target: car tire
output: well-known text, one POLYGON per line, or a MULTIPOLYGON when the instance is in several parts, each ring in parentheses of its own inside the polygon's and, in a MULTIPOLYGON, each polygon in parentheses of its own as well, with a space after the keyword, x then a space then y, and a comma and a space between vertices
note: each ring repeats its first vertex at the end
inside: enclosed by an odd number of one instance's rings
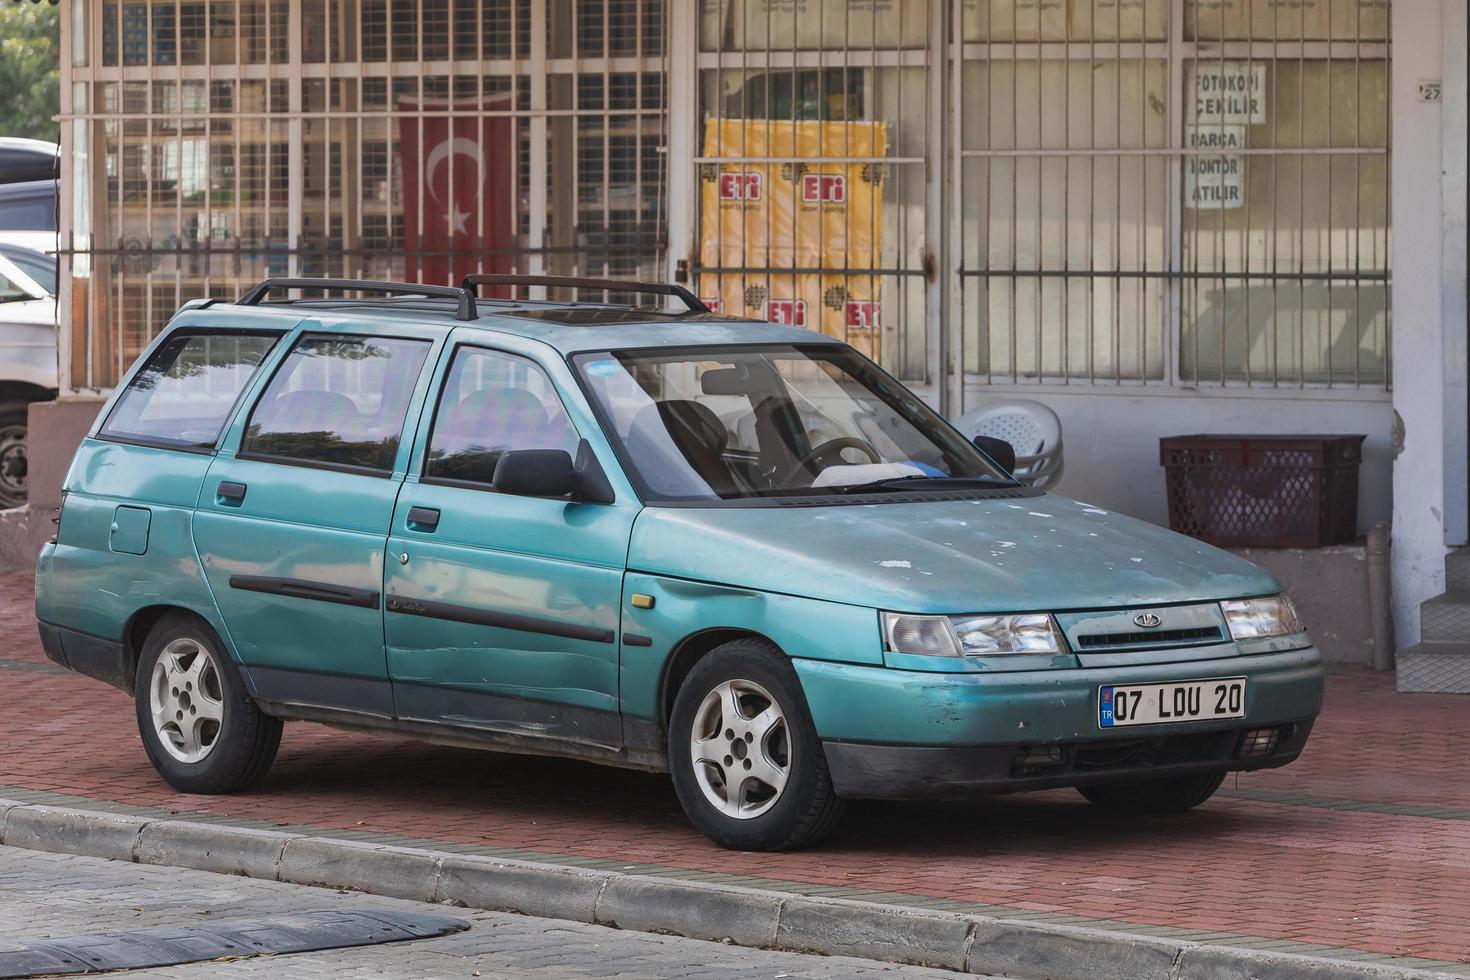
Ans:
POLYGON ((1220 788, 1226 776, 1224 772, 1141 781, 1109 783, 1078 787, 1078 792, 1095 805, 1114 812, 1139 814, 1163 814, 1184 812, 1205 802, 1220 788))
POLYGON ((244 789, 262 778, 276 757, 283 728, 281 720, 264 714, 246 695, 240 677, 211 627, 196 617, 181 613, 165 615, 150 631, 141 652, 135 676, 134 695, 138 727, 149 758, 164 780, 179 791, 201 794, 224 794, 244 789))
POLYGON ((26 503, 28 495, 27 482, 28 459, 26 442, 28 419, 28 407, 26 403, 7 402, 0 405, 0 509, 17 507, 26 503))
POLYGON ((816 734, 795 670, 777 646, 756 638, 741 638, 720 645, 696 663, 677 691, 670 720, 668 757, 676 794, 688 818, 703 834, 722 847, 751 851, 779 851, 811 846, 829 833, 839 818, 844 803, 835 794, 821 742, 816 734))

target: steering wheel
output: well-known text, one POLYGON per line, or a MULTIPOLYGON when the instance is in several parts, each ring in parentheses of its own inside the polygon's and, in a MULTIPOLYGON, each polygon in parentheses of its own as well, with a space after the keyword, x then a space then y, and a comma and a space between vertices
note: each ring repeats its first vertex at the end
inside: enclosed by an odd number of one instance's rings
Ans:
POLYGON ((855 449, 864 453, 872 463, 882 463, 881 454, 868 442, 858 437, 850 436, 842 436, 830 439, 809 450, 797 463, 788 470, 780 482, 783 486, 790 483, 796 476, 818 464, 824 469, 833 464, 824 462, 829 454, 848 449, 855 449))

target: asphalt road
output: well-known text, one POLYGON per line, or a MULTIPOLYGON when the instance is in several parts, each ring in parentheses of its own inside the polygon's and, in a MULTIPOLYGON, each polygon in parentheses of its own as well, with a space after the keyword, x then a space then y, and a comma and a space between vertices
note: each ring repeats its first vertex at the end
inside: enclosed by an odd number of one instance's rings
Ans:
POLYGON ((329 976, 337 980, 362 977, 427 978, 550 978, 555 977, 700 978, 956 978, 948 971, 889 965, 864 960, 753 950, 701 941, 514 915, 426 905, 365 895, 165 867, 149 866, 0 847, 0 952, 33 940, 206 923, 219 928, 231 921, 323 910, 427 910, 467 920, 469 930, 433 939, 251 959, 203 962, 113 974, 128 977, 230 978, 256 976, 287 978, 329 976))

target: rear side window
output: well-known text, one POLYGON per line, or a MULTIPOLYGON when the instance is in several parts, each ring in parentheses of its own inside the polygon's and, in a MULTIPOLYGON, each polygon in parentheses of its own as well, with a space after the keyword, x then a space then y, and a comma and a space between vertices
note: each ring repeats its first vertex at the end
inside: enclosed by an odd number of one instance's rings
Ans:
POLYGON ((272 333, 224 333, 196 334, 180 333, 168 338, 149 358, 122 393, 99 434, 104 438, 169 447, 212 449, 239 396, 280 335, 272 333))
POLYGON ((401 436, 408 403, 430 346, 429 342, 410 339, 340 335, 305 335, 289 353, 251 413, 240 454, 345 468, 391 472, 401 436))

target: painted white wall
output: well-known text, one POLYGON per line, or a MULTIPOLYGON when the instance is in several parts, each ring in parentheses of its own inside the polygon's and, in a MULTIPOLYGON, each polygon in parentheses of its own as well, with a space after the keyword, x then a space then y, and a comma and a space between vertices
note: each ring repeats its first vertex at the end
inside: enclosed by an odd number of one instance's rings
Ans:
MULTIPOLYGON (((1443 591, 1445 540, 1445 352, 1441 286, 1442 262, 1441 106, 1418 101, 1418 81, 1441 78, 1444 13, 1442 0, 1416 0, 1392 5, 1392 31, 1395 61, 1391 84, 1392 138, 1392 281, 1394 408, 1404 424, 1404 447, 1394 470, 1393 599, 1396 636, 1401 649, 1419 641, 1419 604, 1443 591)), ((1443 0, 1463 5, 1464 0, 1443 0)))
POLYGON ((1064 392, 972 387, 967 392, 966 407, 971 410, 1012 397, 1033 398, 1056 410, 1062 421, 1065 469, 1058 493, 1166 526, 1168 517, 1164 474, 1159 455, 1160 437, 1197 434, 1365 434, 1364 459, 1360 473, 1358 523, 1360 531, 1391 515, 1391 407, 1386 394, 1376 398, 1313 396, 1283 398, 1225 391, 1163 389, 1157 394, 1139 394, 1126 391, 1085 389, 1064 392))

